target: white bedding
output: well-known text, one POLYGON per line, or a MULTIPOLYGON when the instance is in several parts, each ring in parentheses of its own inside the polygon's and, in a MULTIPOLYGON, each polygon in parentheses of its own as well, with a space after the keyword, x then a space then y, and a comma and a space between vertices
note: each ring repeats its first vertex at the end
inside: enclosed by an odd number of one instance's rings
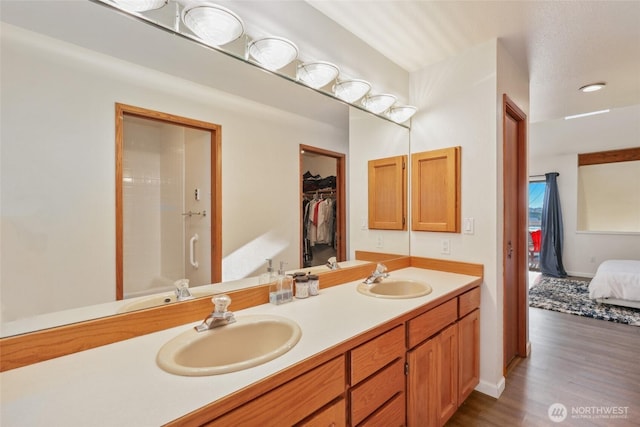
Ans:
POLYGON ((634 301, 640 301, 640 260, 607 260, 600 264, 593 279, 591 281, 589 287, 589 295, 591 299, 602 298, 613 298, 634 301))

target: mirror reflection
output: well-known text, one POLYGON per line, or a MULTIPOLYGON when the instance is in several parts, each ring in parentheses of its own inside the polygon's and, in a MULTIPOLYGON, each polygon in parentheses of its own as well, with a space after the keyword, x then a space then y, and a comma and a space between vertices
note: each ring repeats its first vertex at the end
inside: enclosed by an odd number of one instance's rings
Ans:
MULTIPOLYGON (((1 190, 2 238, 1 279, 3 336, 114 314, 124 305, 116 300, 116 152, 115 105, 121 102, 221 126, 221 196, 220 221, 210 223, 220 227, 221 285, 205 284, 206 293, 258 285, 257 276, 266 269, 265 258, 287 262, 287 271, 302 267, 300 143, 347 156, 349 199, 344 191, 345 251, 341 260, 351 260, 355 250, 408 254, 408 241, 376 248, 374 234, 357 226, 359 232, 370 237, 351 242, 352 221, 359 222, 361 207, 366 210, 366 193, 357 189, 366 184, 366 175, 351 166, 367 162, 360 149, 350 152, 351 141, 358 143, 358 134, 349 135, 349 108, 333 100, 329 109, 325 97, 296 85, 256 71, 238 61, 223 58, 216 71, 224 75, 235 74, 240 82, 263 87, 265 94, 276 88, 278 103, 290 98, 292 111, 300 102, 323 111, 315 119, 227 92, 226 80, 207 85, 198 82, 199 69, 190 62, 197 58, 208 64, 212 52, 194 52, 186 45, 169 58, 164 54, 163 35, 156 41, 142 37, 134 44, 118 48, 146 51, 139 55, 142 65, 106 53, 98 40, 94 51, 85 46, 93 41, 78 32, 92 25, 73 26, 69 18, 63 19, 45 8, 35 19, 27 13, 10 23, 12 15, 3 9, 2 36, 2 169, 1 190), (65 40, 39 34, 36 30, 66 28, 65 40), (351 195, 365 199, 365 203, 357 201, 356 218, 347 223, 346 211, 352 211, 351 195), (181 75, 170 66, 182 62, 181 75)), ((382 122, 401 133, 394 148, 408 153, 408 130, 361 112, 358 121, 382 122)), ((358 144, 374 148, 388 144, 390 140, 367 137, 358 144)), ((139 23, 122 21, 122 25, 104 26, 124 34, 139 23)), ((193 206, 184 208, 195 212, 209 209, 193 206)), ((162 301, 174 292, 157 293, 162 301)), ((29 3, 18 2, 12 6, 29 8, 29 3)), ((101 6, 98 13, 112 13, 101 6)), ((170 43, 187 43, 176 39, 170 43)))

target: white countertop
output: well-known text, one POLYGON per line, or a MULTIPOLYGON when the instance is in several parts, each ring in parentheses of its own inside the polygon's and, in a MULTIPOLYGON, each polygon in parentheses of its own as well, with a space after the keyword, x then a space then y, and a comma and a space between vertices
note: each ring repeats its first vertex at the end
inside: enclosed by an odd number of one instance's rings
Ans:
POLYGON ((391 272, 392 279, 409 279, 425 281, 432 286, 434 292, 424 297, 394 300, 365 296, 356 291, 357 281, 321 290, 320 295, 278 306, 266 304, 235 312, 237 317, 249 314, 272 314, 287 317, 296 321, 302 329, 302 337, 295 347, 277 359, 244 371, 205 377, 186 377, 170 374, 157 367, 155 360, 157 352, 164 343, 200 321, 5 372, 0 375, 0 426, 38 426, 42 425, 79 426, 156 426, 169 422, 336 345, 474 281, 477 277, 409 267, 391 272))

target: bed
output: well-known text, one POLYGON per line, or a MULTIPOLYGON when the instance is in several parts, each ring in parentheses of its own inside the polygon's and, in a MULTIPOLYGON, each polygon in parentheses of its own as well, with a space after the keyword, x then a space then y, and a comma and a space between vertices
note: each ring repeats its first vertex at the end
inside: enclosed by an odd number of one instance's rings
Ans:
POLYGON ((640 260, 608 260, 601 263, 589 285, 589 297, 600 303, 619 305, 629 307, 640 308, 640 260))

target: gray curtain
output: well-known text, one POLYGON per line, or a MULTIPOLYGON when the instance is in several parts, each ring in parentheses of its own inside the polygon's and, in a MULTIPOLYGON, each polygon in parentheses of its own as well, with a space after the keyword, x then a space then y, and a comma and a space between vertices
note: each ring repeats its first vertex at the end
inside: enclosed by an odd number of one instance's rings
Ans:
POLYGON ((540 266, 542 274, 556 277, 566 277, 567 274, 563 266, 562 258, 563 236, 563 223, 559 196, 556 177, 560 175, 555 172, 545 174, 546 180, 546 186, 542 212, 541 230, 542 234, 540 254, 540 266))

